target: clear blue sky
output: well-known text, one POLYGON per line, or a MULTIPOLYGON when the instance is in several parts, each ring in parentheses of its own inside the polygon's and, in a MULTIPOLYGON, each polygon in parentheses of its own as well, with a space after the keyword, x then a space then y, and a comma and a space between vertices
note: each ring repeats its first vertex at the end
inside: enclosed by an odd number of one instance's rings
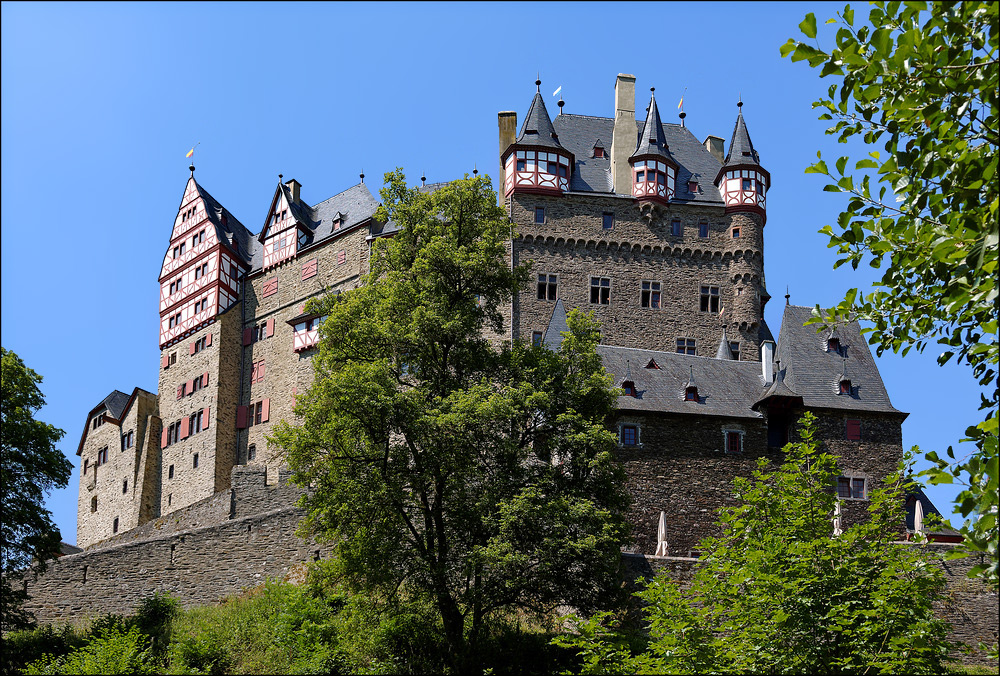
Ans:
MULTIPOLYGON (((849 287, 868 286, 873 270, 832 269, 836 256, 816 230, 834 221, 845 199, 822 191, 823 178, 802 173, 821 147, 830 156, 843 149, 825 136, 810 103, 827 89, 812 68, 779 57, 779 49, 809 10, 822 22, 843 5, 827 3, 511 4, 289 4, 225 3, 2 4, 2 304, 2 343, 42 375, 47 404, 38 417, 67 431, 60 447, 73 462, 87 412, 114 389, 158 388, 158 274, 188 172, 185 153, 196 143, 197 180, 253 231, 259 231, 279 174, 301 181, 303 198, 314 204, 354 184, 362 168, 374 193, 384 172, 401 165, 413 182, 449 180, 477 168, 495 177, 498 160, 497 111, 514 109, 523 120, 539 71, 551 113, 558 111, 551 93, 561 84, 567 112, 612 117, 615 75, 629 72, 637 77, 637 107, 644 106, 649 86, 656 87, 665 121, 676 121, 676 103, 684 89, 687 124, 696 136, 731 136, 740 92, 751 137, 772 178, 765 235, 766 280, 773 297, 765 318, 777 333, 787 284, 793 304, 833 306, 849 287)), ((883 356, 878 362, 893 404, 911 415, 904 424, 904 444, 942 451, 977 420, 978 388, 967 369, 936 366, 933 347, 925 355, 883 356)), ((67 489, 54 492, 47 503, 66 542, 75 542, 78 471, 67 489)), ((955 489, 931 489, 930 495, 947 516, 955 489)), ((820 45, 831 45, 830 27, 821 27, 820 45)))

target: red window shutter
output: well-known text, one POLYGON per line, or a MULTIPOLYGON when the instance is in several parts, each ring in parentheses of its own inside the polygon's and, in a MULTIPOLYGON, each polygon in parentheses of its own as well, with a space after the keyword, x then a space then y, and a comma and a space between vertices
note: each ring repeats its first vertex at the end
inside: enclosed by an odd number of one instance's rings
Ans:
POLYGON ((189 354, 191 355, 195 354, 196 342, 197 341, 192 341, 189 345, 189 354))
POLYGON ((161 448, 166 448, 168 441, 168 435, 169 431, 167 427, 163 427, 161 434, 161 448))
POLYGON ((194 385, 194 381, 193 379, 189 381, 187 381, 186 386, 185 392, 189 395, 193 393, 194 385))
POLYGON ((177 399, 179 400, 183 395, 183 391, 184 385, 183 384, 177 386, 177 399))
POLYGON ((259 364, 258 382, 263 382, 265 377, 265 361, 262 360, 259 364))
POLYGON ((275 319, 271 318, 266 321, 266 330, 268 339, 274 335, 275 319))
POLYGON ((212 333, 208 333, 206 336, 206 344, 205 342, 206 347, 208 347, 212 345, 212 333))
POLYGON ((202 429, 209 429, 210 413, 210 407, 205 407, 202 411, 202 429))
POLYGON ((262 401, 262 405, 261 422, 267 422, 269 418, 269 398, 262 401))
POLYGON ((181 423, 180 438, 185 440, 190 435, 189 426, 189 418, 185 416, 181 419, 181 423))
POLYGON ((318 260, 315 258, 303 263, 302 270, 302 280, 309 279, 317 274, 318 266, 318 260))
POLYGON ((207 387, 209 382, 209 372, 204 372, 202 378, 202 387, 207 387))
POLYGON ((252 337, 251 333, 252 329, 248 327, 243 330, 242 343, 243 346, 247 346, 251 344, 252 337))
POLYGON ((257 380, 258 366, 258 362, 253 362, 252 365, 251 377, 250 379, 251 383, 255 383, 257 380))
POLYGON ((861 425, 860 420, 854 419, 848 419, 846 422, 846 435, 848 440, 860 440, 861 436, 861 425))
POLYGON ((238 429, 243 429, 247 427, 247 420, 248 410, 247 406, 238 406, 237 409, 236 421, 236 425, 238 429))
POLYGON ((163 354, 161 358, 161 368, 165 369, 168 365, 169 360, 169 356, 167 354, 163 354))
POLYGON ((297 396, 297 387, 293 387, 292 390, 292 392, 293 396, 297 396))

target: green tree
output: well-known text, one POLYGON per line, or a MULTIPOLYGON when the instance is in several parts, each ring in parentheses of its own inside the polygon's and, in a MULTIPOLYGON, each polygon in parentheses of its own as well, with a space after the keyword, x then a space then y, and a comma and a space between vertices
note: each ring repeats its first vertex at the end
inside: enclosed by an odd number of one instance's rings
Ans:
POLYGON ((832 536, 836 497, 833 487, 839 474, 835 457, 818 450, 814 437, 815 416, 805 414, 801 442, 786 445, 784 464, 770 473, 764 458, 750 478, 737 478, 734 483, 737 505, 720 509, 723 534, 699 545, 707 553, 686 591, 666 576, 658 576, 638 594, 647 605, 644 610, 649 627, 649 646, 635 656, 623 648, 621 638, 605 628, 606 615, 582 623, 579 636, 560 638, 560 644, 577 647, 591 673, 942 673, 942 661, 953 647, 947 640, 948 624, 934 617, 933 604, 945 585, 941 568, 930 562, 920 547, 898 544, 906 486, 898 474, 870 494, 866 521, 846 527, 839 536, 832 536))
POLYGON ((278 425, 272 440, 286 451, 295 482, 313 489, 304 499, 307 529, 336 544, 337 572, 357 588, 389 598, 399 590, 433 602, 457 669, 470 668, 490 615, 506 608, 547 612, 561 603, 594 610, 616 598, 620 553, 627 531, 623 515, 628 502, 621 471, 611 457, 616 442, 608 427, 617 397, 596 353, 597 327, 591 318, 571 313, 568 336, 559 352, 486 337, 503 331, 502 307, 527 280, 527 266, 511 269, 506 252, 512 227, 486 177, 459 180, 431 193, 407 187, 401 170, 387 174, 378 219, 400 227, 394 238, 377 240, 363 287, 309 303, 308 311, 324 316, 313 387, 298 400, 303 426, 278 425))
POLYGON ((0 347, 2 374, 0 402, 0 501, 3 511, 3 518, 0 524, 0 549, 2 556, 0 583, 0 625, 4 631, 28 625, 30 619, 21 608, 27 596, 20 584, 35 561, 44 571, 45 561, 59 553, 60 535, 43 503, 47 490, 67 485, 73 466, 55 446, 64 431, 34 418, 35 413, 46 403, 38 385, 43 378, 28 367, 15 353, 0 347))
MULTIPOLYGON (((863 262, 885 271, 870 294, 851 289, 837 307, 816 313, 817 323, 852 316, 872 323, 869 340, 880 354, 887 349, 906 354, 912 347, 920 351, 934 341, 947 347, 937 360, 942 365, 954 357, 968 365, 986 393, 980 402, 985 418, 965 432, 977 450, 961 459, 949 447, 946 460, 933 451, 926 455, 935 467, 924 472, 932 483, 964 483, 966 487, 957 498, 955 512, 964 516, 965 552, 985 553, 987 562, 972 569, 996 586, 998 527, 998 361, 997 307, 998 191, 998 6, 995 2, 924 3, 873 2, 866 22, 856 22, 850 5, 827 23, 839 23, 832 51, 791 39, 781 49, 781 54, 822 68, 819 76, 833 79, 826 96, 812 104, 823 111, 819 119, 836 121, 826 132, 844 143, 855 139, 874 149, 848 169, 849 157, 838 157, 832 169, 822 158, 805 170, 831 178, 826 190, 851 196, 836 224, 822 229, 841 256, 835 267, 850 262, 855 269, 863 262)), ((808 38, 817 38, 816 17, 809 13, 799 27, 808 38)))

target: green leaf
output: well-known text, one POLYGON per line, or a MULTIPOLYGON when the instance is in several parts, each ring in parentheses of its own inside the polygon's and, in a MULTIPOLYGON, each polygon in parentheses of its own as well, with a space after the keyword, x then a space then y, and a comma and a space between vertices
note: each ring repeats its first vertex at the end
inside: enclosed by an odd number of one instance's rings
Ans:
POLYGON ((799 24, 799 28, 808 38, 815 38, 817 34, 816 23, 816 16, 812 13, 808 13, 803 21, 799 24))

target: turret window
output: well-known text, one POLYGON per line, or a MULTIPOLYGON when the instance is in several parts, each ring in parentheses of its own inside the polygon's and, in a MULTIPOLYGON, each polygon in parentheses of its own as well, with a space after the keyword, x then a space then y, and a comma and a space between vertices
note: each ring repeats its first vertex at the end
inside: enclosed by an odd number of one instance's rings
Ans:
POLYGON ((558 276, 553 274, 548 274, 543 273, 538 274, 537 297, 540 300, 546 300, 553 301, 557 299, 557 286, 558 276))
POLYGON ((699 225, 699 238, 707 238, 709 233, 709 227, 707 222, 700 222, 699 225))
POLYGON ((168 479, 173 479, 175 473, 174 466, 172 463, 168 468, 168 479))
POLYGON ((602 216, 602 228, 605 230, 611 230, 614 228, 615 220, 614 214, 610 212, 604 212, 602 216))
POLYGON ((733 227, 731 231, 732 237, 734 239, 738 239, 740 236, 740 227, 733 227))
POLYGON ((591 284, 590 303, 594 304, 609 305, 610 301, 610 292, 611 282, 610 278, 596 277, 591 277, 591 284))
POLYGON ((641 306, 645 308, 659 308, 661 297, 661 286, 660 282, 648 281, 641 281, 641 306))
POLYGON ((719 313, 719 304, 720 300, 719 293, 719 287, 715 286, 701 286, 700 299, 700 311, 704 312, 719 313))
POLYGON ((535 211, 534 222, 537 224, 545 224, 545 211, 544 207, 535 207, 535 211))
POLYGON ((744 178, 742 181, 742 189, 746 191, 752 190, 753 186, 753 182, 752 179, 744 178))
POLYGON ((682 227, 680 219, 674 219, 671 224, 671 235, 677 237, 682 236, 682 227))

